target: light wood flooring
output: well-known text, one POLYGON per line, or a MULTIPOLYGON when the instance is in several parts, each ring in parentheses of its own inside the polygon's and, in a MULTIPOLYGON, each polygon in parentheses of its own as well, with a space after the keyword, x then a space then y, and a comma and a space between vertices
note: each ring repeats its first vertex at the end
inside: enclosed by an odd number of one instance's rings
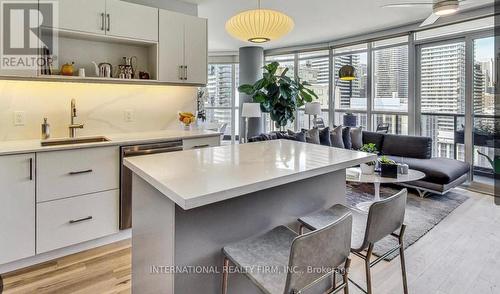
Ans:
MULTIPOLYGON (((462 190, 472 197, 459 207, 415 244, 406 250, 407 268, 410 293, 421 294, 459 294, 463 293, 480 294, 500 294, 500 206, 493 205, 493 197, 462 190)), ((130 293, 130 240, 117 243, 80 253, 4 275, 5 294, 20 293, 130 293)), ((383 262, 373 268, 372 275, 375 293, 402 293, 399 258, 389 262, 383 262)), ((363 263, 353 255, 351 277, 364 285, 364 274, 363 263)), ((363 293, 351 285, 351 293, 363 293)))

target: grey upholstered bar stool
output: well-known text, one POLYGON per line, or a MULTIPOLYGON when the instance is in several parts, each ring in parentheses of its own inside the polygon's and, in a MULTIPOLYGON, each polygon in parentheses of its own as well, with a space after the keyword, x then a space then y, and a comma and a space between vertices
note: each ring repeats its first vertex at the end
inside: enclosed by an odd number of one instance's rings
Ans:
POLYGON ((404 253, 403 239, 406 226, 403 224, 405 212, 407 195, 407 190, 403 189, 402 191, 386 199, 375 202, 371 205, 368 214, 361 213, 341 205, 336 205, 328 209, 302 217, 298 220, 302 224, 301 233, 304 227, 310 230, 320 229, 334 222, 347 211, 351 211, 353 218, 353 228, 351 252, 365 261, 365 265, 367 285, 366 291, 359 285, 351 280, 352 283, 366 293, 372 294, 372 285, 370 268, 374 266, 390 254, 399 249, 401 264, 404 293, 408 293, 404 253), (371 262, 371 260, 374 244, 389 235, 398 239, 398 245, 371 262), (362 254, 366 249, 366 255, 362 254), (399 233, 394 232, 399 231, 399 233))
POLYGON ((222 281, 222 293, 227 294, 229 260, 239 269, 262 291, 267 294, 297 294, 311 288, 321 281, 325 282, 327 278, 333 278, 331 281, 332 285, 327 293, 336 293, 343 289, 345 294, 348 294, 348 272, 350 263, 349 256, 351 244, 352 216, 348 211, 335 222, 318 230, 303 235, 299 235, 285 226, 280 226, 262 235, 232 244, 223 248, 224 263, 222 281), (335 282, 335 269, 345 266, 342 273, 343 281, 338 287, 335 282), (270 273, 259 271, 244 271, 251 268, 264 268, 281 269, 270 273), (312 267, 316 269, 327 269, 326 272, 310 271, 307 267, 312 267))

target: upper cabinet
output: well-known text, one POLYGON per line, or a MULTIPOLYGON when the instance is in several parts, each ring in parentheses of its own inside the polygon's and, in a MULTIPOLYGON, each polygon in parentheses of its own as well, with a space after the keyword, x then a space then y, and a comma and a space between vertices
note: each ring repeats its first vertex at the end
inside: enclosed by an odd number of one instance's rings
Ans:
POLYGON ((175 83, 202 84, 207 84, 207 20, 205 19, 164 10, 160 10, 159 15, 159 67, 158 71, 159 77, 159 81, 175 83))
POLYGON ((128 38, 151 41, 158 41, 158 9, 146 6, 125 2, 118 0, 108 0, 104 1, 100 0, 58 0, 59 6, 59 23, 58 28, 66 30, 128 38))
POLYGON ((105 20, 106 12, 105 14, 106 5, 105 1, 99 0, 57 0, 59 12, 59 21, 58 28, 68 30, 91 33, 98 34, 105 34, 105 20))
POLYGON ((106 0, 106 34, 114 36, 145 40, 154 41, 158 41, 158 9, 146 6, 125 2, 118 0, 106 0))

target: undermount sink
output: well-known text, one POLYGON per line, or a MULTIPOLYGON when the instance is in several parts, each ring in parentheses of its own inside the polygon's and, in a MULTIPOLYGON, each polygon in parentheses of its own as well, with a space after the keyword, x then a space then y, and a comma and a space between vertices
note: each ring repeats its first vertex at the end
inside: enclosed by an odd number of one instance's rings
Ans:
POLYGON ((103 136, 98 136, 94 137, 88 137, 72 138, 52 139, 41 141, 41 146, 50 146, 67 145, 78 144, 93 143, 106 142, 110 141, 110 140, 103 136))

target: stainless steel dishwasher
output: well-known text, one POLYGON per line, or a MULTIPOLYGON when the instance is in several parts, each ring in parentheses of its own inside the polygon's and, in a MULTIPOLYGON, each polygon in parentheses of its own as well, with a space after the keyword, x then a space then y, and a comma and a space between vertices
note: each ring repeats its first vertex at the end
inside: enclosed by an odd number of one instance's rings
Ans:
POLYGON ((120 177, 120 230, 127 229, 132 227, 132 171, 123 165, 123 159, 127 157, 146 155, 161 153, 180 151, 183 150, 183 146, 182 139, 178 141, 172 141, 159 143, 128 146, 121 146, 121 156, 120 160, 121 164, 120 177))

